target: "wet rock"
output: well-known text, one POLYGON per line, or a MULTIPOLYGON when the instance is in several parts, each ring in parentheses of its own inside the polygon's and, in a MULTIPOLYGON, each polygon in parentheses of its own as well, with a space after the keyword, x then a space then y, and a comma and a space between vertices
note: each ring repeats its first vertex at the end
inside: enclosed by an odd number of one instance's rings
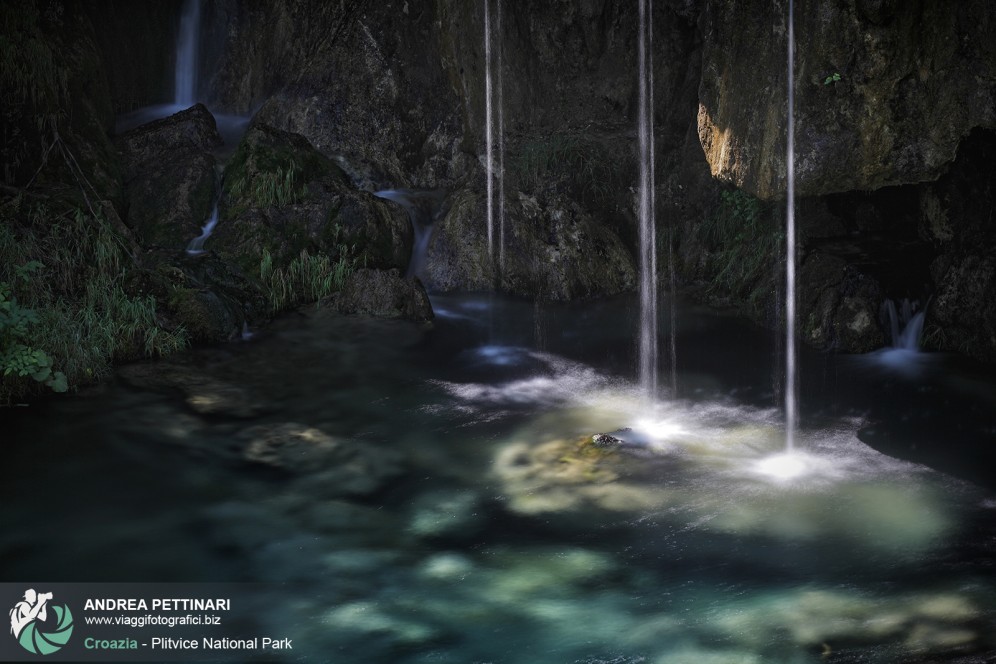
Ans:
POLYGON ((250 273, 258 272, 263 251, 269 252, 276 266, 285 266, 304 250, 338 259, 339 255, 361 259, 369 267, 406 267, 411 254, 413 232, 407 215, 395 206, 353 186, 338 165, 317 151, 303 136, 255 122, 243 138, 226 171, 224 185, 226 196, 212 246, 250 273))
POLYGON ((602 448, 615 448, 622 445, 624 441, 608 434, 600 433, 594 435, 592 438, 592 442, 595 447, 602 448))
POLYGON ((397 269, 386 270, 360 269, 348 277, 342 291, 333 296, 331 305, 334 310, 344 314, 358 314, 386 318, 402 318, 419 322, 431 321, 434 316, 426 291, 418 278, 403 279, 397 269))
POLYGON ((265 404, 246 388, 230 384, 212 377, 194 367, 162 362, 150 362, 121 366, 118 370, 118 376, 132 386, 142 389, 161 391, 177 391, 184 395, 186 403, 195 411, 204 415, 221 415, 239 418, 252 418, 262 413, 265 409, 265 404))
POLYGON ((405 13, 386 5, 369 5, 360 12, 352 4, 309 4, 307 20, 301 20, 299 5, 280 1, 249 8, 234 2, 219 3, 219 12, 229 23, 217 22, 225 36, 215 75, 209 87, 221 106, 245 112, 258 107, 257 118, 267 124, 303 135, 325 155, 339 157, 354 177, 373 189, 392 184, 430 188, 459 177, 466 156, 461 148, 464 127, 459 115, 462 103, 440 59, 447 47, 443 44, 435 5, 420 5, 405 13), (284 72, 295 72, 292 84, 284 72))
POLYGON ((935 331, 931 336, 930 344, 934 347, 958 350, 989 362, 996 362, 996 302, 992 295, 996 290, 996 259, 989 255, 967 255, 953 260, 938 259, 935 266, 939 275, 937 293, 927 311, 928 323, 935 331))
POLYGON ((492 258, 488 247, 486 225, 480 222, 486 215, 486 198, 475 189, 463 189, 450 197, 446 216, 436 223, 428 247, 424 270, 427 287, 434 291, 471 290, 491 290, 497 282, 499 289, 513 294, 559 300, 610 295, 632 290, 636 282, 636 272, 632 256, 612 228, 595 220, 579 203, 566 194, 545 191, 534 196, 519 195, 517 201, 507 201, 504 262, 496 278, 497 260, 492 258))
POLYGON ((390 610, 390 606, 387 602, 359 601, 346 604, 332 609, 320 617, 323 628, 350 633, 354 638, 361 637, 366 641, 371 640, 388 649, 425 647, 444 638, 445 632, 429 623, 406 617, 394 615, 390 610))
POLYGON ((203 105, 198 104, 172 116, 143 125, 119 136, 115 140, 123 166, 127 214, 126 221, 146 248, 157 247, 172 251, 182 251, 191 239, 199 235, 214 206, 217 179, 216 164, 212 151, 223 143, 213 117, 203 105))
POLYGON ((351 495, 367 495, 382 489, 387 482, 403 473, 402 456, 395 451, 378 446, 333 437, 314 427, 296 423, 253 426, 239 433, 236 438, 244 444, 244 458, 249 462, 260 464, 301 476, 291 490, 301 495, 331 497, 351 495))

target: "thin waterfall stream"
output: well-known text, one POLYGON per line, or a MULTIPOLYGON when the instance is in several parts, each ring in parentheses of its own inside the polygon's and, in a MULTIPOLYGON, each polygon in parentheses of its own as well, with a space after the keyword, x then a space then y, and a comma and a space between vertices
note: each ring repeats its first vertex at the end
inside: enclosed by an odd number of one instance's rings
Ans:
POLYGON ((656 398, 658 390, 658 326, 656 236, 654 178, 653 96, 652 49, 652 0, 639 0, 639 42, 638 46, 639 88, 638 136, 639 142, 639 162, 640 166, 638 200, 639 231, 640 311, 639 362, 639 381, 645 396, 651 400, 656 398))
POLYGON ((179 106, 188 107, 194 104, 197 100, 198 69, 199 59, 199 46, 202 6, 201 0, 185 0, 181 15, 178 34, 175 73, 174 102, 179 106))
POLYGON ((789 0, 788 17, 788 63, 787 84, 788 94, 787 117, 787 150, 786 159, 787 181, 786 246, 786 330, 785 429, 786 451, 791 452, 794 448, 796 431, 798 426, 797 403, 798 394, 796 358, 797 352, 796 329, 796 239, 795 216, 795 152, 794 143, 795 135, 794 112, 794 0, 789 0))
POLYGON ((504 180, 504 123, 502 61, 503 57, 502 36, 502 12, 500 0, 495 1, 495 18, 496 30, 492 28, 492 0, 486 0, 484 4, 485 93, 485 139, 486 161, 487 229, 488 252, 495 276, 495 284, 498 285, 500 271, 504 264, 505 225, 504 180), (495 248, 496 224, 498 239, 497 258, 495 248), (494 44, 493 31, 497 32, 498 42, 494 44))

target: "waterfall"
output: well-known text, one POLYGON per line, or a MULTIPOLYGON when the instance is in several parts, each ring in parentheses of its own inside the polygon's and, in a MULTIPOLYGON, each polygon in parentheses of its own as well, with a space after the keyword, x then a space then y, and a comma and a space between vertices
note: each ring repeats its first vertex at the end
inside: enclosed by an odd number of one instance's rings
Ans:
POLYGON ((794 118, 794 0, 789 0, 788 29, 788 109, 787 145, 786 166, 787 170, 786 269, 786 365, 785 410, 786 447, 789 452, 793 449, 797 422, 797 377, 796 356, 797 346, 795 329, 796 325, 796 285, 795 280, 796 262, 794 137, 795 133, 794 118))
POLYGON ((904 299, 898 309, 894 300, 888 300, 882 305, 890 326, 892 348, 902 350, 916 352, 920 350, 920 339, 923 328, 925 316, 925 310, 918 310, 919 303, 904 299))
POLYGON ((175 75, 174 103, 187 108, 196 102, 198 58, 198 47, 201 17, 201 0, 185 0, 182 10, 177 41, 177 49, 175 75))
POLYGON ((444 192, 407 190, 403 189, 392 189, 374 192, 374 196, 395 202, 405 208, 412 224, 414 238, 412 254, 406 274, 406 278, 417 276, 421 277, 427 251, 434 223, 439 216, 444 192))
POLYGON ((639 10, 639 41, 638 45, 639 93, 638 125, 640 170, 638 200, 639 230, 640 307, 639 376, 641 385, 646 395, 652 399, 656 397, 658 378, 658 336, 656 241, 654 175, 653 99, 652 45, 652 0, 638 0, 639 10))
POLYGON ((216 198, 210 217, 202 228, 202 234, 191 241, 185 251, 191 255, 198 255, 204 253, 204 243, 211 235, 218 222, 219 210, 219 199, 216 198))
POLYGON ((503 89, 501 64, 503 51, 501 35, 502 13, 500 0, 496 2, 496 21, 499 40, 496 50, 492 45, 491 10, 491 0, 485 0, 484 9, 485 85, 485 132, 486 156, 487 222, 488 251, 492 266, 496 265, 494 248, 496 216, 499 228, 498 267, 504 266, 505 211, 504 206, 504 118, 502 98, 503 89))

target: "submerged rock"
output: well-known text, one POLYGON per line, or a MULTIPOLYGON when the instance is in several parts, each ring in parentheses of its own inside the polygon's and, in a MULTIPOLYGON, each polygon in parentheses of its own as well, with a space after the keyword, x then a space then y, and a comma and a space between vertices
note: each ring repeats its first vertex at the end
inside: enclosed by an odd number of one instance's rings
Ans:
POLYGON ((641 478, 651 477, 657 466, 637 457, 620 453, 613 447, 601 447, 589 437, 573 440, 555 439, 538 444, 514 443, 501 449, 495 458, 493 471, 501 482, 511 511, 529 515, 551 512, 584 512, 593 508, 610 511, 639 511, 658 507, 668 499, 656 482, 640 482, 641 478))
POLYGON ((402 318, 419 322, 433 321, 434 315, 427 293, 418 278, 403 279, 397 269, 386 270, 361 269, 349 276, 341 292, 333 296, 331 305, 334 310, 346 314, 358 314, 386 318, 402 318))
POLYGON ((160 391, 180 391, 189 407, 201 415, 221 415, 240 418, 250 418, 260 415, 265 409, 265 404, 248 389, 219 380, 194 367, 163 362, 146 362, 122 366, 118 370, 118 376, 136 388, 160 391))
POLYGON ((418 496, 413 507, 408 530, 417 537, 433 539, 460 540, 472 538, 481 532, 487 522, 480 496, 475 492, 465 490, 432 491, 418 496))
POLYGON ((383 488, 389 480, 401 475, 404 471, 402 454, 381 446, 361 443, 347 439, 335 438, 319 429, 298 422, 249 427, 235 437, 244 444, 243 456, 246 460, 301 476, 292 489, 303 495, 328 497, 371 494, 383 488))

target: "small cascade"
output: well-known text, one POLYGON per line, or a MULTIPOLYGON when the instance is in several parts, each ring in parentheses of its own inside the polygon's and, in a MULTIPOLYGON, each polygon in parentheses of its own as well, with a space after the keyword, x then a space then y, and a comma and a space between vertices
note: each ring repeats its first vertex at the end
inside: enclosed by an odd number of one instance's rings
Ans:
POLYGON ((439 215, 441 204, 445 194, 437 191, 420 191, 400 189, 392 189, 373 192, 377 197, 395 202, 404 207, 408 214, 412 225, 414 237, 412 254, 406 274, 408 278, 415 276, 421 277, 434 223, 439 215))
POLYGON ((639 116, 638 125, 640 173, 638 198, 639 231, 640 307, 639 369, 640 383, 646 396, 651 399, 656 398, 658 386, 658 327, 655 198, 654 186, 655 178, 653 120, 653 105, 652 36, 652 0, 639 0, 639 42, 638 46, 639 88, 639 116))
POLYGON ((794 118, 794 1, 789 0, 788 15, 788 62, 787 83, 788 93, 787 152, 786 157, 787 179, 786 254, 786 300, 785 304, 786 328, 785 430, 787 451, 793 451, 797 422, 797 379, 796 356, 797 346, 795 329, 796 325, 796 278, 795 193, 794 142, 795 133, 794 118))
POLYGON ((920 349, 920 340, 924 324, 925 314, 925 309, 919 310, 919 302, 903 299, 898 308, 894 300, 887 300, 883 305, 883 313, 889 324, 891 335, 892 348, 917 353, 920 349))
POLYGON ((492 265, 495 266, 495 228, 497 220, 498 232, 498 245, 497 268, 504 266, 505 214, 504 205, 504 118, 502 98, 503 92, 502 67, 503 53, 501 36, 502 26, 501 0, 485 0, 484 7, 485 87, 485 122, 487 226, 488 250, 492 265), (492 23, 492 2, 494 2, 496 31, 499 37, 497 47, 493 46, 492 23))
POLYGON ((185 108, 196 103, 199 42, 201 18, 201 0, 185 0, 182 10, 179 26, 175 72, 174 103, 185 108))
POLYGON ((216 198, 210 217, 206 222, 202 228, 202 233, 191 241, 186 249, 186 253, 192 255, 199 255, 205 253, 204 247, 204 243, 211 235, 218 222, 219 210, 219 200, 216 198))

